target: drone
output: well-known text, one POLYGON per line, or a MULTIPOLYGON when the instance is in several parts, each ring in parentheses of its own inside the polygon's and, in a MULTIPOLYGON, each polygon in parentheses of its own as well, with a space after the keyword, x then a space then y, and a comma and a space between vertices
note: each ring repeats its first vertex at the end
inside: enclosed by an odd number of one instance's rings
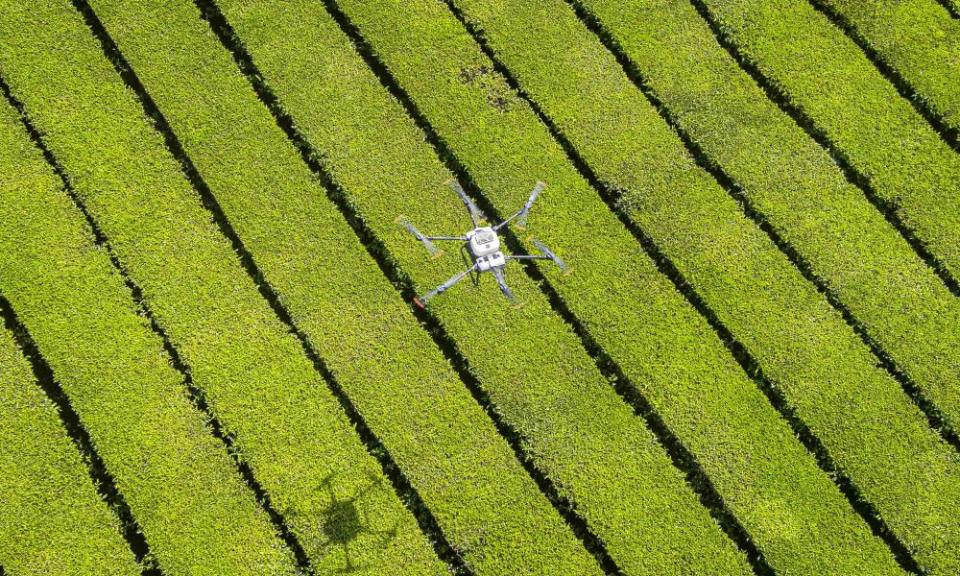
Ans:
POLYGON ((537 181, 528 199, 521 209, 506 219, 494 225, 486 225, 486 218, 455 179, 448 182, 463 202, 469 214, 474 229, 458 236, 428 236, 423 234, 407 219, 400 217, 399 222, 424 245, 431 256, 439 256, 439 251, 434 242, 441 241, 464 242, 473 264, 427 293, 414 298, 414 303, 422 310, 428 301, 448 290, 468 276, 475 273, 491 272, 503 294, 511 302, 516 300, 506 282, 504 270, 507 263, 512 260, 550 260, 562 270, 566 270, 566 264, 543 243, 533 238, 532 243, 540 254, 504 255, 502 251, 498 232, 512 222, 521 228, 525 227, 528 215, 535 201, 547 184, 537 181))

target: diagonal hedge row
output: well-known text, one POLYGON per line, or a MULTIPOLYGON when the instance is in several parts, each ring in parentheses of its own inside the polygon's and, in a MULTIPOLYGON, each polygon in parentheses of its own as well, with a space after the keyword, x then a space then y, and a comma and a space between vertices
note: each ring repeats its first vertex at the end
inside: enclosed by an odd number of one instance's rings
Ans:
MULTIPOLYGON (((335 540, 336 519, 331 517, 337 502, 363 493, 353 504, 371 521, 366 530, 350 536, 351 559, 360 565, 377 564, 404 566, 411 572, 435 573, 442 568, 415 521, 391 489, 375 459, 368 455, 352 426, 297 341, 262 298, 237 261, 229 243, 221 235, 172 161, 152 173, 138 168, 136 156, 122 153, 111 159, 115 170, 108 178, 75 179, 80 194, 99 188, 99 194, 87 202, 133 277, 140 283, 153 310, 191 370, 194 384, 202 390, 215 415, 228 431, 256 478, 283 516, 317 569, 343 567, 347 561, 345 549, 335 540), (144 192, 141 202, 131 203, 128 195, 130 189, 144 192)), ((49 18, 50 25, 79 30, 75 50, 83 49, 97 65, 98 75, 69 73, 77 93, 87 97, 71 109, 81 115, 84 107, 116 102, 112 109, 129 113, 111 118, 120 132, 149 134, 151 128, 141 119, 136 100, 128 97, 77 15, 65 12, 57 19, 49 18)), ((93 159, 69 160, 70 142, 58 141, 69 170, 82 173, 93 159)), ((154 140, 147 159, 164 158, 166 153, 154 135, 154 140)), ((88 125, 86 134, 75 126, 73 134, 85 134, 89 143, 97 139, 97 128, 88 125)), ((66 115, 59 109, 37 119, 52 123, 66 115)))
MULTIPOLYGON (((745 346, 808 427, 890 527, 918 558, 946 572, 957 558, 949 551, 960 546, 960 525, 948 529, 946 519, 960 512, 960 455, 938 437, 895 380, 876 366, 876 359, 829 304, 753 223, 743 217, 740 207, 704 170, 691 170, 683 143, 657 115, 657 111, 620 71, 620 66, 561 0, 540 3, 537 11, 518 0, 454 0, 467 18, 605 186, 619 190, 628 216, 650 235, 719 318, 745 346), (936 472, 919 477, 917 469, 936 472)), ((960 389, 960 304, 861 196, 859 206, 906 260, 907 266, 895 266, 892 272, 914 271, 898 279, 902 305, 885 286, 874 288, 870 310, 886 309, 884 321, 910 323, 903 310, 912 306, 917 323, 927 323, 913 338, 926 356, 914 359, 913 366, 932 364, 930 384, 940 391, 960 389), (936 297, 919 298, 923 286, 936 297)), ((655 11, 610 1, 603 16, 627 14, 632 26, 646 27, 637 35, 670 43, 683 30, 697 31, 695 26, 670 26, 668 18, 657 19, 655 11)), ((662 67, 671 54, 677 58, 676 73, 705 83, 715 63, 673 46, 652 58, 662 67), (691 61, 705 68, 691 71, 691 61)), ((851 236, 842 220, 834 236, 847 241, 855 267, 858 251, 883 249, 851 236)), ((818 206, 817 217, 828 199, 819 188, 807 206, 818 206)), ((756 167, 764 154, 749 155, 742 161, 756 167)), ((739 112, 749 111, 740 92, 735 90, 739 112)), ((725 146, 734 146, 713 123, 712 128, 725 146)), ((711 103, 724 101, 715 97, 720 82, 710 87, 711 103)), ((775 153, 789 157, 772 140, 767 142, 775 153)), ((713 41, 706 26, 699 27, 705 40, 713 41)), ((839 249, 827 239, 823 253, 839 249)), ((893 342, 902 337, 903 328, 886 339, 893 342)), ((736 125, 732 113, 722 126, 736 125)), ((679 5, 659 9, 667 13, 679 5)))
MULTIPOLYGON (((548 479, 602 541, 614 562, 630 573, 676 573, 685 561, 701 570, 746 574, 747 564, 699 505, 648 429, 617 396, 573 334, 518 266, 507 273, 509 283, 524 305, 520 311, 509 307, 488 277, 476 288, 466 282, 432 303, 432 311, 466 359, 493 411, 519 438, 523 457, 548 479)), ((433 261, 395 220, 402 213, 425 230, 436 233, 461 232, 468 222, 461 203, 444 182, 451 177, 396 102, 392 102, 321 5, 310 1, 286 3, 283 9, 268 3, 227 0, 218 3, 262 74, 317 152, 349 203, 396 263, 427 287, 437 284, 464 267, 454 244, 447 245, 447 257, 433 261)), ((305 223, 304 232, 321 233, 316 224, 305 223)))
MULTIPOLYGON (((0 495, 0 563, 14 574, 29 576, 67 576, 77 574, 96 576, 138 575, 139 568, 121 536, 117 519, 99 497, 74 445, 69 441, 52 402, 44 396, 8 330, 0 327, 0 495)), ((5 172, 13 167, 9 155, 11 142, 5 138, 0 143, 0 164, 5 172)), ((5 124, 11 118, 6 105, 0 114, 5 124)), ((17 178, 21 186, 27 175, 21 172, 17 178)))
POLYGON ((376 460, 366 452, 353 427, 297 342, 264 301, 196 197, 186 179, 103 54, 80 15, 66 3, 49 3, 28 13, 18 10, 10 21, 22 34, 16 46, 4 41, 3 66, 51 148, 73 180, 74 187, 135 282, 142 288, 147 302, 184 361, 196 386, 252 471, 318 568, 344 566, 344 553, 323 528, 336 502, 363 490, 367 491, 357 505, 371 520, 370 531, 396 531, 387 546, 381 534, 364 533, 351 540, 354 561, 408 564, 411 572, 437 573, 442 568, 412 517, 385 481, 376 460))
MULTIPOLYGON (((513 96, 459 24, 438 2, 344 2, 339 4, 406 90, 494 203, 504 213, 523 202, 535 178, 549 182, 534 221, 537 235, 574 266, 573 274, 563 276, 550 267, 543 271, 581 322, 646 395, 665 422, 698 459, 719 492, 773 564, 816 573, 827 563, 896 574, 896 563, 879 540, 875 540, 750 380, 746 378, 711 330, 660 273, 573 167, 524 103, 513 96), (796 526, 818 525, 816 536, 796 526), (783 518, 793 518, 798 524, 783 523, 783 518), (711 393, 703 393, 708 381, 711 393)), ((318 45, 310 35, 299 41, 299 47, 318 45)), ((342 70, 344 58, 332 60, 342 70)))
MULTIPOLYGON (((231 226, 298 327, 320 354, 332 374, 436 517, 448 539, 477 573, 590 573, 599 570, 591 558, 536 487, 448 363, 366 251, 349 226, 251 88, 191 1, 165 2, 98 0, 90 3, 166 119, 231 226)), ((394 519, 385 517, 370 528, 368 557, 361 556, 356 542, 348 541, 351 562, 386 572, 399 571, 405 560, 395 552, 378 559, 372 549, 382 540, 395 547, 401 542, 385 535, 394 519)), ((196 206, 176 219, 181 228, 194 229, 205 221, 202 209, 196 206)), ((223 256, 202 263, 207 278, 223 256)), ((338 543, 330 556, 345 565, 338 543)), ((300 424, 276 424, 299 433, 300 424)), ((339 537, 321 532, 309 538, 339 537)), ((175 271, 169 265, 163 277, 171 277, 175 271)), ((245 327, 251 319, 237 315, 245 327)))
POLYGON ((864 177, 881 200, 945 267, 955 281, 960 275, 960 158, 869 61, 859 47, 804 0, 792 0, 773 4, 760 0, 733 2, 694 0, 712 20, 722 38, 771 91, 782 95, 784 103, 847 164, 864 177))
MULTIPOLYGON (((186 395, 182 375, 172 368, 160 340, 143 318, 104 249, 95 245, 89 228, 6 104, 0 118, 3 174, 17 176, 0 179, 0 287, 38 347, 115 482, 146 539, 151 555, 166 575, 209 573, 294 575, 294 563, 267 518, 237 474, 225 449, 214 437, 186 395)), ((19 2, 0 3, 5 16, 0 23, 0 60, 5 73, 13 71, 9 58, 10 47, 39 39, 30 34, 32 19, 23 17, 19 2)))
POLYGON ((596 17, 675 121, 726 175, 746 201, 813 273, 888 356, 946 413, 946 420, 960 421, 960 304, 852 184, 846 182, 827 154, 771 102, 713 38, 708 27, 689 4, 681 2, 666 4, 644 0, 585 0, 580 3, 596 17))
POLYGON ((945 9, 934 0, 916 0, 908 2, 866 2, 862 0, 815 0, 814 6, 825 5, 831 14, 839 17, 844 26, 849 26, 857 37, 876 53, 882 63, 890 68, 909 85, 913 98, 934 113, 949 133, 952 142, 957 145, 960 134, 960 21, 953 19, 945 9))

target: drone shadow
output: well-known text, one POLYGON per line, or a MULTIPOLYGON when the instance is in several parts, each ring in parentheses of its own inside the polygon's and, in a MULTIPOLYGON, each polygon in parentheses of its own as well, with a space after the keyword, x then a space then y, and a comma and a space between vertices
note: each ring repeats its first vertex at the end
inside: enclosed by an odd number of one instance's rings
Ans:
POLYGON ((322 511, 323 519, 321 530, 325 539, 320 545, 321 552, 326 553, 330 548, 339 547, 343 552, 346 564, 335 572, 347 575, 369 567, 361 564, 355 564, 350 554, 350 545, 363 535, 379 537, 379 547, 384 548, 398 536, 399 520, 388 530, 377 530, 372 528, 365 508, 357 505, 368 493, 383 487, 383 479, 370 473, 367 474, 369 483, 356 491, 350 498, 339 499, 333 488, 333 482, 336 472, 331 472, 319 483, 319 489, 326 490, 331 503, 322 511))

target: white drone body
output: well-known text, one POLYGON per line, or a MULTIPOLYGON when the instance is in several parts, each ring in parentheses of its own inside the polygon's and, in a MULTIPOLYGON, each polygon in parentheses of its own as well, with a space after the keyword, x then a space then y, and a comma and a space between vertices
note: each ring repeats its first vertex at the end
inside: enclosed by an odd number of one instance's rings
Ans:
POLYGON ((465 236, 468 241, 468 246, 471 254, 480 272, 490 271, 493 267, 502 267, 506 265, 506 260, 503 254, 500 250, 500 242, 497 234, 492 227, 480 227, 468 232, 465 236))
POLYGON ((533 244, 541 254, 533 255, 504 255, 502 251, 498 231, 509 223, 515 220, 518 225, 524 225, 535 200, 546 184, 538 182, 522 209, 505 220, 493 226, 481 226, 484 216, 468 196, 459 184, 454 181, 450 184, 464 203, 470 215, 474 228, 462 236, 424 236, 408 221, 401 218, 401 224, 419 240, 433 256, 439 253, 433 241, 463 241, 473 261, 473 266, 457 274, 439 286, 427 293, 413 300, 421 309, 429 299, 446 291, 472 273, 492 272, 502 292, 508 299, 513 300, 513 295, 506 283, 504 272, 506 264, 511 260, 551 260, 564 270, 565 264, 540 241, 533 240, 533 244))

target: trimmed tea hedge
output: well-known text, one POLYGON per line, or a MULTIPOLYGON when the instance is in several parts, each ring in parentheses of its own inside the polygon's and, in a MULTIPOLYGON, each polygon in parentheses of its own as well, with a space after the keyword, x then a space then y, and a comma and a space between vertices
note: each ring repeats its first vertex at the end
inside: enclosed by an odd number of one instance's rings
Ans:
MULTIPOLYGON (((589 573, 599 568, 528 476, 427 333, 422 330, 396 290, 384 276, 318 182, 251 89, 194 5, 186 1, 164 3, 101 1, 91 3, 163 114, 258 268, 343 390, 436 518, 446 538, 472 568, 485 573, 589 573)), ((351 563, 390 572, 410 563, 406 571, 427 569, 412 537, 396 538, 410 523, 372 508, 368 514, 374 524, 360 533, 361 541, 348 541, 351 563)), ((323 515, 316 520, 301 518, 305 542, 315 543, 320 566, 346 568, 345 550, 323 525, 323 515)), ((194 212, 177 220, 196 228, 205 221, 198 202, 194 212)), ((300 435, 302 426, 277 421, 275 428, 300 435)), ((217 265, 222 256, 201 266, 205 271, 217 265)), ((247 326, 251 320, 238 313, 237 322, 247 326)), ((282 394, 287 389, 272 382, 268 385, 282 394)), ((302 416, 309 421, 314 411, 306 408, 302 416)), ((313 466, 306 455, 296 459, 313 466)), ((336 449, 336 440, 321 443, 336 449)))
MULTIPOLYGON (((86 574, 93 576, 114 576, 139 574, 139 569, 121 534, 117 519, 99 497, 74 445, 67 436, 53 403, 44 396, 8 330, 0 328, 0 491, 3 495, 0 502, 0 563, 13 574, 55 576, 86 574)), ((0 164, 10 168, 8 139, 0 143, 0 164)), ((9 115, 5 109, 0 115, 6 123, 9 115)))
MULTIPOLYGON (((951 566, 950 541, 960 547, 960 531, 940 528, 946 517, 960 511, 960 456, 934 432, 894 379, 876 366, 877 360, 818 292, 753 223, 744 218, 740 207, 704 170, 691 170, 683 143, 658 116, 658 112, 619 70, 617 62, 581 24, 561 0, 541 3, 536 12, 520 2, 455 0, 520 82, 606 186, 619 191, 625 212, 660 246, 725 325, 748 348, 766 374, 813 433, 900 538, 926 562, 941 569, 951 566), (917 469, 936 469, 935 481, 916 475, 917 469)), ((913 363, 938 376, 922 381, 934 390, 956 388, 960 377, 960 303, 916 257, 860 195, 864 223, 883 240, 902 251, 906 265, 894 266, 892 273, 915 272, 898 278, 902 304, 893 305, 893 289, 886 293, 861 273, 857 282, 870 286, 862 289, 876 300, 865 305, 899 327, 910 322, 909 309, 926 331, 913 326, 922 355, 903 352, 913 363), (927 320, 934 309, 942 315, 927 320)), ((611 2, 602 15, 631 14, 627 20, 648 43, 669 42, 688 29, 697 31, 695 19, 672 27, 666 13, 679 8, 627 9, 611 2)), ((664 47, 652 58, 661 69, 674 57, 675 73, 704 84, 721 66, 692 51, 690 39, 681 47, 664 47)), ((808 231, 830 199, 821 187, 792 212, 797 219, 806 217, 808 231)), ((849 231, 840 221, 834 236, 848 243, 851 261, 871 243, 852 235, 863 227, 852 217, 849 231)), ((754 112, 734 82, 717 80, 710 88, 714 112, 724 100, 716 94, 728 87, 737 97, 739 113, 754 112)), ((734 125, 732 104, 728 115, 701 131, 722 139, 723 126, 734 125)), ((765 154, 750 148, 739 163, 759 172, 765 154)), ((800 158, 779 148, 777 130, 770 129, 769 155, 800 158)), ((885 338, 893 342, 909 333, 905 327, 885 338)), ((822 240, 823 252, 837 251, 839 245, 822 240)), ((780 173, 810 175, 814 170, 780 171, 780 173)), ((670 95, 682 90, 676 85, 664 87, 670 95)), ((881 241, 870 248, 887 248, 881 241)), ((711 40, 708 30, 699 37, 711 40)), ((767 171, 778 171, 772 161, 767 171)), ((692 7, 685 13, 697 18, 692 7)))
MULTIPOLYGON (((3 174, 18 176, 0 180, 0 292, 7 298, 53 372, 56 383, 63 390, 143 532, 151 552, 166 575, 210 573, 294 575, 294 561, 252 493, 242 481, 221 442, 213 437, 202 415, 188 400, 182 374, 173 369, 162 343, 138 309, 105 250, 95 245, 82 216, 62 189, 62 185, 9 112, 3 112, 0 130, 4 152, 3 174)), ((0 56, 5 74, 11 72, 8 58, 12 31, 26 32, 30 18, 19 18, 21 10, 8 2, 1 4, 5 17, 0 23, 0 56)), ((60 29, 61 38, 68 38, 69 29, 60 29)))
POLYGON ((890 211, 894 212, 934 256, 940 259, 954 279, 960 278, 960 155, 951 149, 875 67, 855 43, 804 0, 770 3, 763 0, 729 1, 699 0, 723 37, 749 65, 755 68, 769 88, 779 93, 836 152, 841 159, 862 175, 890 211))
MULTIPOLYGON (((504 85, 454 18, 439 4, 427 2, 346 3, 340 4, 454 152, 504 215, 522 204, 534 180, 543 179, 550 186, 540 201, 530 228, 573 265, 574 273, 564 276, 547 267, 543 271, 594 336, 648 396, 667 424, 697 457, 734 513, 741 506, 766 507, 763 494, 753 486, 762 478, 776 482, 777 475, 752 469, 750 487, 728 471, 740 458, 734 455, 740 449, 765 454, 763 464, 791 470, 791 486, 778 485, 777 508, 790 507, 792 514, 823 514, 818 522, 839 522, 835 542, 858 542, 837 546, 855 548, 860 561, 871 557, 879 570, 897 571, 891 556, 872 536, 802 447, 756 387, 745 377, 703 320, 686 304, 572 167, 532 113, 504 85), (722 391, 708 398, 698 393, 700 378, 707 378, 722 391), (715 422, 738 422, 736 437, 728 437, 715 422), (595 234, 603 237, 602 243, 587 239, 595 234), (683 361, 664 360, 674 353, 683 361), (748 488, 749 497, 737 492, 748 488)), ((771 514, 738 515, 756 541, 783 541, 782 522, 770 522, 771 514)), ((308 106, 291 104, 292 87, 280 96, 299 126, 308 124, 299 116, 308 106)), ((638 561, 610 546, 610 537, 603 536, 615 559, 637 571, 638 561)), ((297 47, 325 45, 312 35, 298 38, 297 47)), ((329 57, 342 79, 344 56, 329 57)), ((357 101, 356 96, 339 95, 317 98, 312 99, 357 101)), ((320 17, 312 17, 302 29, 315 31, 320 17)), ((325 50, 317 47, 308 61, 318 62, 325 50)), ((826 530, 817 536, 817 546, 824 546, 826 530)), ((344 85, 343 79, 329 86, 331 91, 344 85)), ((435 307, 457 304, 440 300, 435 307)), ((754 458, 749 466, 762 466, 754 458)))

